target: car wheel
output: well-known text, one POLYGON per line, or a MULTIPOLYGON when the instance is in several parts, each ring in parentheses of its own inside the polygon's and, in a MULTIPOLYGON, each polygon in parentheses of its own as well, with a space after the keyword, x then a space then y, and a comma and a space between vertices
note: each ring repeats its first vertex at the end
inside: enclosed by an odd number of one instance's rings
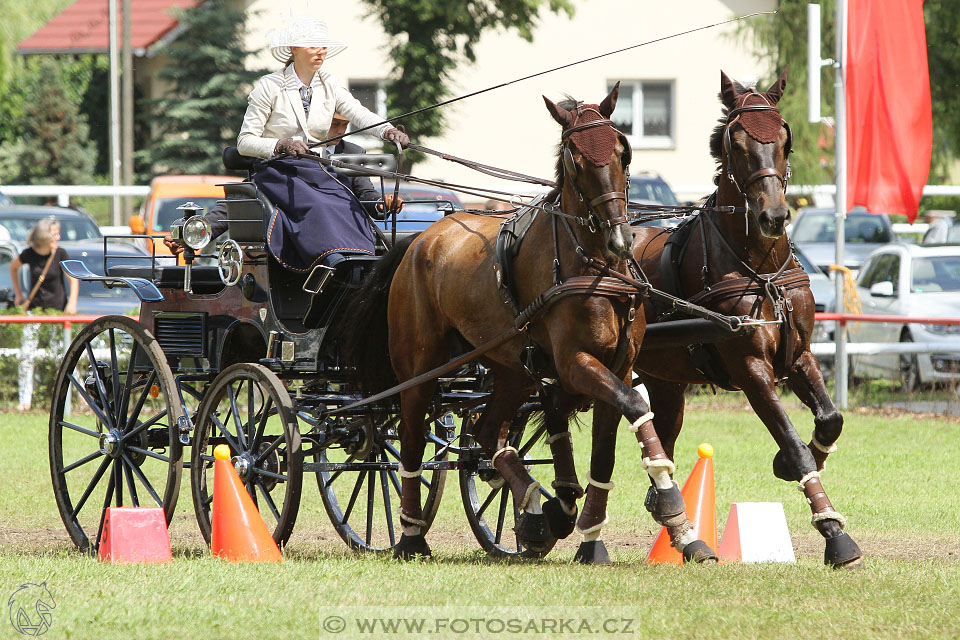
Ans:
MULTIPOLYGON (((908 392, 912 392, 919 389, 921 385, 921 381, 917 354, 913 353, 902 353, 899 358, 900 364, 900 378, 902 390, 908 392)), ((901 335, 900 343, 912 343, 914 341, 910 333, 906 332, 901 335)))

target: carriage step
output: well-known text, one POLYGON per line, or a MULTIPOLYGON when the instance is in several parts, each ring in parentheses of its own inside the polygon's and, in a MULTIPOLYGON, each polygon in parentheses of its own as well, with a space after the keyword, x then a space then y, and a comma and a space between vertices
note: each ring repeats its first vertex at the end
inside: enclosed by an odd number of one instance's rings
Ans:
POLYGON ((164 300, 164 296, 152 281, 143 278, 134 277, 101 276, 90 271, 88 267, 80 260, 64 260, 61 264, 62 269, 70 276, 83 281, 101 282, 108 287, 127 287, 133 290, 142 302, 158 302, 164 300))

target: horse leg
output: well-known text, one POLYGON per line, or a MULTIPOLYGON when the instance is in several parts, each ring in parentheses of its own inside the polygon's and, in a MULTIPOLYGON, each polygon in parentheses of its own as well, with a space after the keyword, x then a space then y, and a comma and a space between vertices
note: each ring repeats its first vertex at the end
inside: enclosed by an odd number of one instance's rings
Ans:
POLYGON ((422 531, 428 525, 423 518, 421 499, 421 484, 422 464, 426 441, 424 433, 424 418, 435 391, 436 381, 430 381, 401 393, 401 417, 399 433, 401 449, 399 474, 401 478, 401 505, 399 511, 402 530, 401 538, 394 550, 394 558, 407 560, 419 556, 428 557, 432 554, 422 531))
POLYGON ((540 503, 540 484, 532 478, 524 465, 517 449, 509 445, 510 428, 518 410, 530 396, 530 381, 525 375, 504 367, 496 367, 493 371, 493 390, 487 402, 486 408, 475 426, 475 440, 491 458, 491 463, 509 485, 515 503, 521 512, 516 521, 516 534, 520 543, 532 550, 543 549, 551 538, 551 533, 540 503))
POLYGON ((555 469, 555 477, 552 486, 557 494, 542 505, 552 536, 561 539, 568 537, 574 530, 578 513, 576 501, 585 494, 579 482, 574 465, 571 435, 569 429, 569 417, 579 403, 579 399, 554 387, 545 392, 543 400, 544 419, 548 434, 546 442, 550 447, 555 469))
POLYGON ((845 518, 834 509, 821 484, 817 464, 811 451, 803 442, 788 417, 776 393, 772 366, 769 361, 757 358, 750 358, 745 361, 745 366, 731 373, 735 383, 742 388, 752 407, 781 448, 783 479, 799 482, 799 488, 804 494, 812 512, 812 523, 826 540, 825 563, 835 567, 851 567, 860 565, 862 554, 856 543, 844 532, 845 518))
MULTIPOLYGON (((843 423, 843 416, 836 407, 826 389, 818 363, 811 352, 804 351, 791 369, 787 382, 790 388, 798 397, 814 414, 815 428, 808 446, 816 462, 818 471, 822 472, 825 468, 825 463, 828 456, 837 450, 836 443, 842 431, 843 423)), ((774 460, 774 469, 777 476, 783 478, 786 471, 783 467, 785 461, 778 461, 779 455, 774 460)))
POLYGON ((583 511, 577 522, 577 528, 582 537, 582 541, 573 559, 579 563, 607 565, 611 564, 607 550, 601 538, 601 530, 609 520, 606 507, 609 493, 615 486, 611 479, 615 461, 615 452, 616 430, 622 414, 616 409, 605 403, 597 402, 594 407, 593 414, 591 461, 590 471, 587 476, 587 488, 583 511))
MULTIPOLYGON (((665 453, 670 460, 674 460, 674 448, 682 427, 685 405, 685 391, 688 385, 655 379, 643 373, 640 377, 646 387, 650 397, 651 410, 654 414, 653 422, 655 430, 665 453)), ((652 513, 657 502, 658 492, 651 478, 651 483, 644 506, 652 513)), ((641 437, 639 430, 635 433, 639 442, 641 437)))
MULTIPOLYGON (((604 402, 615 412, 626 417, 630 424, 630 431, 636 434, 643 448, 643 466, 652 480, 657 492, 657 498, 651 508, 654 519, 670 531, 672 544, 683 554, 685 561, 716 561, 716 554, 708 545, 697 539, 687 518, 684 503, 679 489, 671 476, 675 467, 664 451, 653 424, 654 415, 641 395, 589 354, 581 352, 558 360, 558 371, 569 389, 596 399, 598 408, 604 402)), ((588 488, 583 511, 577 525, 579 530, 588 534, 605 520, 605 505, 609 476, 604 481, 602 466, 598 466, 596 477, 591 470, 592 482, 588 488)), ((604 426, 597 421, 595 412, 593 455, 602 455, 597 446, 610 448, 610 471, 612 474, 614 441, 605 433, 604 426)))

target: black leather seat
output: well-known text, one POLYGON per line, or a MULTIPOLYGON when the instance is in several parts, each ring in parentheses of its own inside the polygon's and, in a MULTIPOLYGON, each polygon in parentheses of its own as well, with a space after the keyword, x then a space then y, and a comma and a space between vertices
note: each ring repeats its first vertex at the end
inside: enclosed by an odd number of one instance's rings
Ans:
MULTIPOLYGON (((158 288, 176 288, 183 289, 186 267, 173 265, 157 266, 153 269, 148 265, 115 265, 108 268, 108 275, 119 277, 133 277, 142 278, 153 281, 158 288)), ((191 276, 192 292, 201 295, 219 293, 225 286, 220 278, 218 267, 214 266, 193 266, 191 276)))

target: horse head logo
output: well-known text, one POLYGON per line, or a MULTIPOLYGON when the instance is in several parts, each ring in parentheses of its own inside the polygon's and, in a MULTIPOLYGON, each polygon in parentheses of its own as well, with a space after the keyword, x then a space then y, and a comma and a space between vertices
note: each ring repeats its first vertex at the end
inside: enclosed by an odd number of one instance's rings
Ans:
POLYGON ((48 631, 52 622, 52 616, 51 611, 57 606, 45 583, 38 584, 24 583, 11 596, 8 601, 9 613, 11 624, 19 633, 29 636, 40 636, 48 631))

